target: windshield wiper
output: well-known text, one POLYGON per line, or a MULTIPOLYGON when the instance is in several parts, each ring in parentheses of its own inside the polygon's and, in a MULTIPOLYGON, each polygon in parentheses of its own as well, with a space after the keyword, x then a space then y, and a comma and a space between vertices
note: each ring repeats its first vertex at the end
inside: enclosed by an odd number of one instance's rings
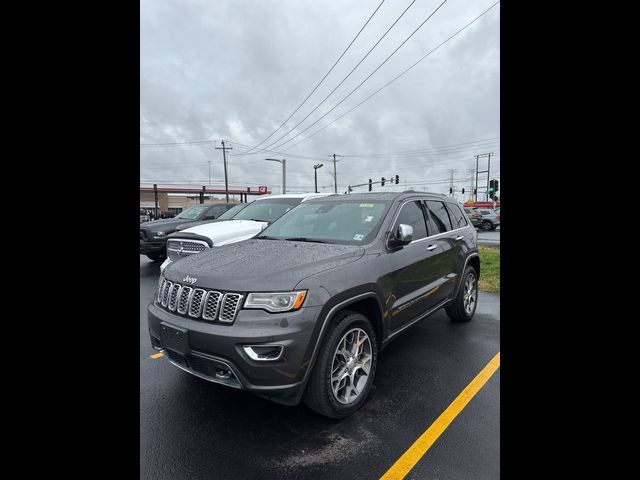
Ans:
POLYGON ((257 239, 277 240, 283 240, 281 239, 276 237, 272 237, 267 235, 261 235, 254 237, 257 239))
POLYGON ((312 239, 305 237, 289 237, 291 238, 286 238, 283 240, 292 241, 308 242, 321 243, 330 243, 325 241, 316 239, 312 239))

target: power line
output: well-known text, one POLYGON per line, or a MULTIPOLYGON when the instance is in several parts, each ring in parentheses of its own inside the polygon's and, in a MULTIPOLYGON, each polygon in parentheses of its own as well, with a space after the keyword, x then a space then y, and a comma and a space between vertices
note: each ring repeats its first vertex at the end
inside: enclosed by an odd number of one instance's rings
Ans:
POLYGON ((250 148, 248 152, 254 149, 262 144, 270 138, 286 124, 293 116, 307 101, 323 82, 336 66, 356 40, 385 1, 383 0, 381 2, 367 20, 353 39, 328 71, 302 102, 289 116, 286 120, 285 120, 267 137, 254 146, 250 148))
MULTIPOLYGON (((408 41, 448 0, 443 0, 442 2, 416 29, 380 64, 357 86, 339 102, 327 112, 314 122, 302 131, 295 135, 293 137, 277 146, 276 148, 280 148, 284 145, 296 138, 319 122, 341 104, 355 92, 389 60, 401 47, 405 45, 408 41)), ((279 140, 275 142, 273 143, 278 143, 279 140)), ((301 121, 294 129, 301 123, 301 121)), ((272 143, 269 147, 273 145, 272 143)))
POLYGON ((345 154, 344 157, 370 157, 383 156, 400 155, 412 153, 420 153, 439 152, 447 150, 453 150, 473 148, 481 144, 490 143, 496 143, 500 136, 488 139, 480 140, 458 144, 449 145, 437 147, 425 147, 395 152, 360 154, 345 154), (477 145, 469 145, 471 144, 479 144, 477 145))
POLYGON ((459 154, 483 148, 499 148, 500 144, 496 141, 479 144, 467 147, 447 149, 428 151, 429 150, 419 151, 419 150, 412 153, 393 153, 360 155, 354 154, 344 156, 348 158, 360 158, 368 160, 373 160, 393 158, 411 158, 433 156, 441 156, 446 155, 459 154))
POLYGON ((310 112, 299 122, 294 127, 268 146, 267 149, 279 142, 293 131, 321 106, 351 75, 361 64, 378 45, 415 2, 417 0, 413 0, 385 32, 367 52, 356 65, 324 99, 310 112))
MULTIPOLYGON (((235 156, 250 155, 254 155, 262 153, 271 153, 281 155, 283 152, 262 148, 257 148, 258 151, 253 153, 248 153, 251 148, 256 148, 248 145, 243 144, 236 142, 228 141, 227 143, 237 146, 249 148, 249 150, 244 151, 237 154, 229 154, 235 156)), ((288 154, 289 157, 300 158, 314 160, 321 160, 321 157, 314 157, 299 155, 292 154, 288 154)))
MULTIPOLYGON (((404 75, 416 66, 422 61, 445 44, 474 23, 496 6, 501 1, 499 0, 474 19, 468 23, 456 32, 426 54, 413 64, 391 80, 375 91, 353 107, 329 123, 293 145, 289 146, 284 152, 296 146, 321 132, 366 102, 375 95, 404 75)), ((283 145, 281 145, 275 148, 279 148, 283 145)))

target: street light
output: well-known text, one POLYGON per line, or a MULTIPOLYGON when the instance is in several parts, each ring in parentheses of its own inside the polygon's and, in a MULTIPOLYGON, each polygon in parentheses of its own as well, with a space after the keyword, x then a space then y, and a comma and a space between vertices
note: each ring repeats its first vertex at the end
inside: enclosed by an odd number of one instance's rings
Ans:
POLYGON ((315 193, 318 193, 317 180, 317 169, 321 168, 324 165, 322 164, 317 164, 312 168, 314 168, 315 186, 315 193))
POLYGON ((270 161, 274 161, 282 164, 282 181, 283 185, 282 192, 283 194, 286 193, 286 159, 275 159, 267 158, 264 160, 270 161))

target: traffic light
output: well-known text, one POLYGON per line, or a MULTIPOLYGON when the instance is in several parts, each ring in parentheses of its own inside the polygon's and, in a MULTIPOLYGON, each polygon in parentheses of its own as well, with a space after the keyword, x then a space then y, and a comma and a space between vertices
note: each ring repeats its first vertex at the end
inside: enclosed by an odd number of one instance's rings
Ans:
POLYGON ((399 184, 399 175, 395 175, 395 184, 399 184))
POLYGON ((369 191, 372 191, 372 179, 369 179, 369 191))
POLYGON ((488 193, 490 198, 494 197, 493 196, 493 192, 495 191, 494 184, 494 180, 490 180, 489 185, 488 193))
POLYGON ((477 188, 474 188, 473 193, 475 195, 477 195, 477 188))
POLYGON ((449 192, 449 194, 452 194, 453 192, 453 188, 450 187, 449 192))
POLYGON ((350 193, 354 190, 353 189, 350 184, 348 187, 348 193, 350 193))
POLYGON ((461 193, 464 194, 465 193, 465 189, 463 188, 462 187, 461 193))
POLYGON ((381 179, 381 186, 384 186, 385 184, 385 179, 383 176, 381 179))
POLYGON ((494 191, 496 191, 496 193, 499 189, 499 181, 496 179, 492 181, 494 181, 494 191))

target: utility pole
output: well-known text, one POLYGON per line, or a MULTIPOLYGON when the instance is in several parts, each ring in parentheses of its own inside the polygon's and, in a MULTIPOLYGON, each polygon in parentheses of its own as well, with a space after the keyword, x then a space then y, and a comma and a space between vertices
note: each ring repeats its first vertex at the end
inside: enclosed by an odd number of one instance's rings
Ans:
POLYGON ((335 153, 327 156, 332 157, 333 157, 334 169, 333 173, 334 175, 334 191, 337 195, 337 168, 336 164, 337 162, 336 157, 342 157, 342 155, 336 155, 335 153))
POLYGON ((209 172, 209 182, 208 184, 210 187, 211 183, 211 160, 208 160, 209 172))
POLYGON ((473 181, 475 174, 475 170, 473 169, 467 169, 467 170, 470 175, 469 179, 470 183, 469 182, 468 188, 470 195, 471 198, 473 198, 474 185, 474 181, 473 181))
POLYGON ((226 201, 228 204, 229 200, 228 185, 227 164, 226 155, 226 150, 230 150, 234 148, 230 147, 225 147, 225 143, 224 140, 221 141, 222 147, 215 147, 215 149, 221 149, 223 152, 224 174, 225 172, 225 187, 226 201))
POLYGON ((314 170, 315 186, 315 193, 318 193, 317 178, 317 169, 321 168, 324 165, 322 164, 317 164, 313 166, 314 170))
POLYGON ((455 169, 449 169, 450 175, 450 194, 452 198, 456 198, 455 197, 453 193, 453 189, 454 185, 453 186, 454 181, 454 177, 455 169))

